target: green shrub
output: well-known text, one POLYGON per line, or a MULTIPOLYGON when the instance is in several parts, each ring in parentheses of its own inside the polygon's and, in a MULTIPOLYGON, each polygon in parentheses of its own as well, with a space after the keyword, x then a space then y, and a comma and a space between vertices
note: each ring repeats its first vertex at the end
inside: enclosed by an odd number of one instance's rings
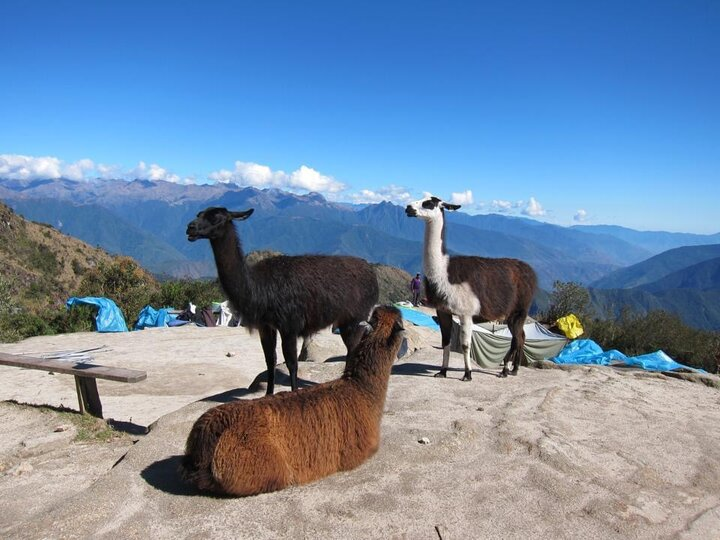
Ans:
POLYGON ((58 333, 87 332, 95 330, 95 318, 98 311, 93 306, 83 305, 75 305, 71 310, 63 309, 59 310, 52 315, 50 319, 50 324, 54 330, 58 333))
POLYGON ((548 311, 541 317, 546 321, 553 324, 557 319, 570 314, 574 314, 582 321, 589 318, 591 311, 591 297, 588 290, 578 283, 574 282, 567 282, 555 281, 553 285, 553 292, 550 294, 548 311))
POLYGON ((156 307, 171 307, 177 309, 184 309, 191 302, 200 307, 210 306, 214 302, 220 302, 225 300, 226 298, 217 280, 168 280, 160 284, 158 293, 152 298, 150 303, 156 307))
POLYGON ((86 271, 86 269, 79 260, 75 259, 73 259, 71 263, 72 271, 73 269, 74 274, 78 276, 82 276, 86 271))
POLYGON ((662 350, 677 361, 689 366, 704 369, 712 373, 717 372, 718 367, 717 360, 720 354, 720 333, 694 329, 684 324, 679 316, 660 310, 654 311, 642 316, 625 309, 618 319, 597 319, 585 322, 586 337, 594 340, 605 350, 616 349, 629 356, 640 355, 662 350))
POLYGON ((11 312, 13 304, 10 283, 0 274, 0 316, 11 312))
POLYGON ((30 247, 29 260, 31 267, 36 269, 45 276, 55 276, 59 271, 59 265, 56 257, 50 248, 42 244, 33 243, 30 247))
POLYGON ((7 314, 0 317, 0 339, 5 342, 18 341, 28 337, 46 335, 52 335, 56 333, 49 320, 38 315, 25 311, 17 313, 7 314))
POLYGON ((149 303, 159 290, 157 281, 131 258, 127 257, 119 257, 109 264, 101 264, 84 274, 77 296, 90 296, 105 297, 114 301, 123 313, 129 327, 133 324, 142 308, 149 303))
POLYGON ((17 330, 13 328, 9 321, 7 320, 7 316, 0 316, 0 343, 13 343, 19 341, 23 338, 17 330))

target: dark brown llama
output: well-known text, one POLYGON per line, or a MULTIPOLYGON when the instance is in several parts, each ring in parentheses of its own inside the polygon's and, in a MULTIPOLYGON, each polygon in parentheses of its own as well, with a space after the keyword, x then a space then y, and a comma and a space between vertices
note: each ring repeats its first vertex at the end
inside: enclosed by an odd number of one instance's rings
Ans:
POLYGON ((188 224, 187 235, 190 241, 205 238, 210 240, 221 285, 235 312, 241 316, 242 324, 250 328, 258 329, 268 371, 267 395, 274 393, 274 372, 277 360, 276 355, 277 332, 281 335, 283 356, 289 371, 292 390, 297 390, 297 337, 306 338, 322 329, 333 325, 339 329, 349 353, 362 335, 359 323, 366 321, 378 300, 379 290, 375 272, 365 260, 353 257, 312 255, 271 257, 262 260, 251 267, 247 265, 239 237, 233 222, 248 219, 254 209, 234 213, 224 208, 208 208, 198 214, 196 219, 188 224))
POLYGON ((310 387, 252 400, 240 400, 218 406, 207 411, 195 423, 188 438, 180 472, 185 479, 200 489, 223 494, 245 496, 282 489, 289 486, 307 483, 334 473, 355 468, 375 453, 380 443, 380 426, 391 369, 402 340, 402 318, 396 307, 382 306, 375 309, 367 331, 351 354, 341 379, 310 387))
POLYGON ((505 320, 512 336, 510 349, 504 358, 502 371, 499 376, 516 375, 525 355, 523 347, 525 342, 524 325, 537 285, 536 274, 528 264, 517 259, 501 258, 486 258, 474 256, 448 256, 445 245, 445 210, 454 211, 461 205, 449 204, 436 197, 430 197, 409 204, 406 208, 406 216, 421 218, 425 223, 424 257, 425 287, 430 305, 435 307, 441 331, 443 351, 443 365, 436 377, 446 377, 449 360, 453 313, 461 319, 461 338, 465 369, 463 381, 472 380, 472 371, 470 365, 470 347, 473 322, 505 320), (513 366, 511 371, 507 370, 510 362, 513 366))

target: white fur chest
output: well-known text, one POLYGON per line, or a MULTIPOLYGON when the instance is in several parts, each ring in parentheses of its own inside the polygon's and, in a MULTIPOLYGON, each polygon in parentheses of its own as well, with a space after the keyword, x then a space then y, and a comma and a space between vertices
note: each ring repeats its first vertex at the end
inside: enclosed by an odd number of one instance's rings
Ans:
POLYGON ((442 223, 434 222, 429 222, 426 227, 426 232, 424 256, 424 271, 427 279, 435 288, 439 296, 445 299, 446 309, 457 315, 474 315, 480 313, 480 302, 468 283, 451 284, 448 277, 449 256, 443 252, 442 239, 442 223))

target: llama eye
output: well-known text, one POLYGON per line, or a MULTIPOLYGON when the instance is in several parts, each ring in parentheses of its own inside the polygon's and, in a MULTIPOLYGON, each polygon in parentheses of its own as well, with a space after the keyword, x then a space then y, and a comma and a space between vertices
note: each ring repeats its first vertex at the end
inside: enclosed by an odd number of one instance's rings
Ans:
POLYGON ((435 204, 431 201, 427 200, 422 203, 422 207, 426 209, 430 209, 430 210, 435 208, 435 204))

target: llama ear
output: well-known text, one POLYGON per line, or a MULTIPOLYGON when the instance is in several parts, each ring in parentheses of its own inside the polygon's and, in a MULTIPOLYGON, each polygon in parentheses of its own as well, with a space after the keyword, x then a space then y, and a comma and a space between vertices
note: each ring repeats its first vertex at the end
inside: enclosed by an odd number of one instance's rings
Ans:
POLYGON ((232 220, 244 220, 248 218, 255 211, 252 208, 245 211, 231 212, 229 214, 232 220))
POLYGON ((458 210, 462 206, 457 204, 452 204, 444 202, 442 202, 442 207, 447 210, 452 211, 458 210))
POLYGON ((367 335, 373 331, 374 330, 373 326, 368 322, 366 321, 362 321, 357 325, 362 328, 363 328, 363 336, 367 335))

